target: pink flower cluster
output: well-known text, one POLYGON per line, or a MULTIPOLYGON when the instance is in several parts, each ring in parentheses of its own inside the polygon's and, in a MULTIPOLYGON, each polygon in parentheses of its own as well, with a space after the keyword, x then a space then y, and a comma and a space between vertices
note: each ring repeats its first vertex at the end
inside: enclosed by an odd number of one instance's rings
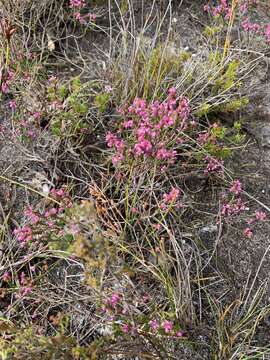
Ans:
POLYGON ((246 18, 242 23, 242 25, 243 29, 247 32, 251 32, 258 33, 261 31, 261 25, 257 23, 252 23, 249 18, 246 18))
POLYGON ((270 42, 270 24, 268 24, 265 29, 265 34, 266 40, 269 44, 270 42))
POLYGON ((237 199, 233 199, 231 202, 225 203, 222 207, 221 211, 221 215, 228 217, 238 215, 242 212, 248 209, 246 205, 243 201, 242 199, 238 198, 237 199))
POLYGON ((19 299, 23 298, 28 295, 28 294, 32 292, 33 288, 30 280, 26 278, 26 276, 24 272, 21 272, 19 282, 20 284, 19 291, 16 295, 16 298, 20 298, 19 299))
POLYGON ((27 225, 25 225, 25 226, 17 228, 14 231, 14 233, 17 239, 22 247, 27 243, 31 241, 32 241, 33 237, 33 231, 31 227, 27 225))
POLYGON ((242 188, 242 184, 238 178, 231 183, 231 187, 229 188, 229 192, 236 196, 222 206, 221 214, 226 217, 237 215, 244 211, 248 209, 243 201, 239 196, 240 196, 243 190, 242 188))
POLYGON ((122 139, 118 138, 118 136, 109 132, 108 134, 107 132, 106 138, 107 146, 110 148, 114 148, 116 152, 116 153, 112 158, 112 160, 113 164, 117 164, 117 163, 122 161, 124 158, 125 143, 124 142, 122 139))
POLYGON ((15 111, 17 107, 17 104, 15 100, 10 100, 8 103, 9 106, 11 110, 15 111))
POLYGON ((177 142, 177 138, 181 132, 187 129, 189 125, 190 109, 188 99, 182 98, 178 103, 176 99, 176 88, 170 88, 167 100, 163 102, 155 101, 149 104, 144 99, 136 98, 130 106, 124 109, 118 111, 126 117, 121 123, 116 134, 109 132, 106 137, 107 147, 114 148, 115 154, 112 159, 113 163, 116 164, 131 156, 135 158, 144 157, 158 160, 167 164, 171 164, 175 162, 177 154, 176 150, 172 148, 174 142, 177 142), (123 136, 127 140, 123 142, 123 136))
POLYGON ((113 293, 105 302, 105 304, 111 306, 114 310, 119 303, 120 303, 121 299, 121 295, 118 293, 113 293))
POLYGON ((137 308, 134 313, 134 301, 130 300, 132 302, 132 306, 130 306, 126 303, 123 302, 124 298, 122 294, 114 292, 107 298, 103 301, 103 305, 100 311, 108 315, 107 320, 115 325, 125 334, 134 335, 140 331, 141 327, 145 333, 145 325, 148 324, 150 332, 156 333, 160 332, 171 336, 182 337, 186 335, 182 331, 178 330, 178 326, 175 326, 174 322, 170 320, 165 319, 164 321, 160 321, 156 319, 149 320, 145 319, 145 315, 142 317, 140 316, 141 312, 145 305, 150 303, 150 298, 148 294, 142 295, 140 299, 136 299, 136 303, 135 307, 137 308))
MULTIPOLYGON (((226 0, 219 0, 219 4, 212 6, 210 6, 210 2, 207 3, 209 4, 204 5, 204 11, 210 12, 209 13, 213 16, 215 16, 224 15, 227 20, 231 17, 232 13, 232 6, 230 1, 226 0)), ((235 4, 239 9, 241 14, 245 13, 249 10, 251 6, 258 4, 258 0, 237 0, 239 1, 235 4)))
POLYGON ((253 234, 254 233, 252 228, 251 227, 252 224, 254 226, 256 223, 265 221, 267 218, 267 214, 263 211, 257 210, 255 213, 254 217, 253 217, 247 221, 248 227, 245 228, 243 232, 244 236, 248 238, 252 238, 253 234))
POLYGON ((238 180, 233 181, 232 186, 231 184, 230 192, 235 194, 236 195, 240 195, 242 191, 242 186, 241 182, 237 179, 238 180))
POLYGON ((81 10, 85 8, 86 7, 86 3, 85 0, 70 0, 70 4, 69 7, 75 10, 74 14, 73 15, 74 17, 80 24, 87 25, 89 21, 93 23, 96 19, 96 15, 91 13, 88 13, 84 15, 82 15, 81 10))
POLYGON ((69 196, 64 188, 58 189, 53 188, 50 193, 52 198, 58 201, 60 205, 48 207, 42 212, 38 213, 34 211, 32 207, 26 208, 24 213, 29 221, 29 225, 25 225, 14 230, 14 233, 21 246, 24 247, 28 243, 34 240, 34 235, 36 231, 37 235, 40 231, 43 236, 49 230, 53 228, 57 229, 59 218, 64 211, 72 206, 72 203, 69 196))
POLYGON ((230 5, 228 4, 228 0, 219 0, 219 4, 211 7, 209 4, 205 5, 204 6, 204 11, 208 11, 213 16, 225 15, 225 18, 228 19, 230 18, 232 13, 232 9, 230 5))
POLYGON ((74 16, 75 20, 77 20, 80 24, 87 25, 89 21, 92 22, 96 21, 96 15, 91 13, 90 13, 83 15, 79 12, 75 12, 73 16, 74 16))
POLYGON ((167 334, 173 335, 178 337, 182 337, 185 336, 184 332, 180 331, 173 331, 174 329, 174 324, 173 322, 169 320, 164 320, 161 324, 157 319, 153 319, 149 321, 149 325, 152 332, 156 333, 161 329, 167 334))
MULTIPOLYGON (((229 187, 229 192, 234 195, 231 200, 223 204, 221 211, 221 215, 225 217, 230 217, 238 215, 244 211, 249 210, 245 203, 240 196, 243 193, 242 184, 239 179, 233 181, 230 188, 229 187)), ((265 221, 267 217, 266 213, 263 211, 257 210, 254 215, 254 216, 250 218, 247 222, 247 227, 243 231, 243 235, 248 238, 252 238, 254 232, 251 226, 259 222, 265 221)))
POLYGON ((205 167, 204 173, 205 175, 214 174, 222 175, 224 171, 224 164, 223 160, 218 160, 212 157, 208 156, 207 155, 204 159, 204 160, 207 164, 206 169, 205 167))
POLYGON ((86 6, 85 0, 70 0, 70 5, 68 5, 72 8, 77 8, 81 9, 86 6))
POLYGON ((5 94, 9 92, 10 86, 12 82, 14 79, 15 74, 12 70, 8 70, 7 73, 5 80, 4 82, 3 80, 1 87, 1 91, 5 94))
MULTIPOLYGON (((242 22, 243 29, 247 32, 251 32, 259 34, 265 37, 266 40, 269 44, 270 40, 270 24, 266 25, 262 25, 251 21, 249 17, 246 16, 242 22)), ((208 12, 213 16, 224 15, 227 20, 231 17, 232 13, 232 6, 230 5, 228 0, 219 0, 218 5, 212 7, 209 3, 204 6, 204 11, 208 12)), ((249 11, 252 6, 256 6, 258 4, 258 0, 239 0, 236 4, 236 9, 240 9, 239 10, 240 15, 245 14, 249 11)))
MULTIPOLYGON (((180 194, 180 189, 173 187, 172 187, 171 191, 167 194, 163 194, 163 201, 160 206, 160 207, 162 210, 166 210, 169 206, 171 206, 176 203, 179 198, 180 194)), ((177 205, 180 206, 180 204, 177 205)))

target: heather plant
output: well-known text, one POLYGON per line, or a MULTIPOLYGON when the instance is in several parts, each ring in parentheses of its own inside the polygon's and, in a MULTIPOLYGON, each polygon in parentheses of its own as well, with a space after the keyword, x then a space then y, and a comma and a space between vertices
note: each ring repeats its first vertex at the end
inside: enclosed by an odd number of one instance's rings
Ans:
MULTIPOLYGON (((265 23, 259 23, 255 20, 251 20, 254 14, 254 10, 259 6, 263 6, 263 2, 255 0, 246 0, 238 1, 234 0, 230 1, 226 0, 220 0, 217 5, 212 5, 210 2, 204 6, 204 10, 214 17, 216 22, 220 25, 224 21, 229 24, 228 27, 228 32, 226 40, 226 44, 229 45, 229 39, 230 35, 229 32, 236 21, 240 24, 240 26, 244 32, 252 36, 260 37, 265 41, 266 45, 269 43, 269 24, 265 23)), ((265 4, 266 10, 267 12, 267 4, 265 4)), ((217 24, 215 28, 219 28, 217 24)))
POLYGON ((211 24, 205 27, 197 52, 181 46, 174 27, 172 1, 163 11, 154 0, 138 22, 132 1, 108 1, 109 8, 100 12, 94 8, 95 2, 80 0, 59 1, 47 0, 39 4, 33 0, 20 2, 15 8, 10 1, 3 2, 1 69, 1 99, 10 124, 0 125, 0 139, 11 135, 16 144, 19 137, 24 140, 20 145, 31 161, 44 170, 43 181, 39 190, 33 182, 24 183, 17 168, 14 179, 4 172, 0 179, 25 191, 28 206, 13 220, 13 209, 0 208, 1 224, 0 295, 1 299, 0 356, 4 359, 40 357, 46 359, 108 359, 122 356, 156 359, 177 359, 184 356, 220 359, 260 358, 269 352, 269 346, 256 347, 258 329, 270 314, 263 286, 257 286, 258 275, 268 252, 264 253, 253 278, 249 277, 246 284, 233 286, 226 271, 221 268, 220 248, 234 230, 232 241, 243 241, 250 247, 259 231, 269 222, 269 207, 249 194, 244 177, 234 173, 232 164, 243 149, 247 148, 250 140, 242 123, 241 112, 248 103, 246 83, 263 54, 259 52, 238 51, 232 38, 233 27, 238 24, 242 33, 263 39, 265 46, 269 41, 269 26, 251 20, 259 1, 223 1, 207 4, 204 9, 211 17, 211 24), (100 59, 91 62, 92 52, 82 48, 101 34, 110 36, 100 59), (61 69, 63 60, 80 72, 77 77, 61 69), (206 230, 210 234, 205 241, 201 233, 206 230), (41 102, 34 96, 40 94, 41 102))
POLYGON ((61 83, 60 85, 56 77, 50 77, 47 89, 48 99, 49 126, 54 135, 61 137, 61 136, 70 137, 86 130, 87 130, 86 116, 89 110, 87 101, 90 95, 86 93, 87 88, 87 84, 82 85, 79 78, 72 79, 70 86, 61 83))
POLYGON ((72 206, 72 202, 65 189, 63 188, 57 190, 53 188, 50 192, 49 201, 41 211, 34 211, 32 207, 25 208, 25 215, 27 219, 27 224, 14 230, 14 233, 18 242, 22 248, 27 247, 32 247, 37 248, 41 246, 49 244, 53 248, 60 249, 62 248, 67 250, 68 246, 72 239, 71 233, 64 236, 63 228, 65 227, 67 212, 72 206))

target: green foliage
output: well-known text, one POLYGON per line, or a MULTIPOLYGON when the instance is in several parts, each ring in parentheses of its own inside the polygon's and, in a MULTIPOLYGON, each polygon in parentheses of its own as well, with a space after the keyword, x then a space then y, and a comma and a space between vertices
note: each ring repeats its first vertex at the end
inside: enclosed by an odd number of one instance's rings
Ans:
POLYGON ((206 26, 203 32, 204 35, 210 38, 211 38, 215 36, 221 31, 221 27, 217 26, 206 26))
POLYGON ((38 335, 38 329, 33 326, 24 327, 19 327, 11 323, 7 319, 2 319, 0 323, 0 356, 1 360, 22 359, 36 359, 39 357, 45 360, 59 359, 60 360, 77 360, 81 359, 84 360, 91 359, 91 354, 88 347, 78 346, 77 341, 74 337, 65 335, 67 324, 66 317, 64 317, 59 319, 59 323, 57 324, 58 330, 56 334, 52 336, 38 335))
POLYGON ((53 134, 58 137, 79 135, 81 129, 88 127, 85 120, 89 110, 88 102, 89 96, 86 91, 87 87, 81 83, 80 79, 76 77, 71 81, 69 86, 66 84, 59 84, 56 82, 47 87, 48 101, 54 103, 59 104, 60 108, 53 112, 50 124, 51 129, 53 134), (63 110, 60 106, 64 105, 63 110))
POLYGON ((221 91, 225 91, 233 88, 235 85, 237 78, 237 73, 239 69, 240 63, 238 60, 234 59, 230 61, 227 67, 223 73, 224 74, 220 74, 219 78, 215 81, 215 85, 213 89, 214 93, 217 93, 221 91))
POLYGON ((95 96, 95 101, 94 99, 95 104, 98 108, 98 110, 102 113, 104 113, 107 109, 110 102, 110 94, 106 93, 102 93, 95 96))

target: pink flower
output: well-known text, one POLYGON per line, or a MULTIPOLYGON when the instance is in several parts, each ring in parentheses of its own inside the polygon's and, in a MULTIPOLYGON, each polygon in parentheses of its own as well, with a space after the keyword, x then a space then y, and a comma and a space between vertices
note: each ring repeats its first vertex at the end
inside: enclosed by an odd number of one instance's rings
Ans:
POLYGON ((203 132, 199 133, 199 134, 196 140, 199 143, 197 144, 203 145, 208 141, 209 137, 209 132, 203 132))
POLYGON ((261 221, 265 220, 267 216, 265 212, 261 211, 256 211, 255 215, 256 219, 256 220, 261 221))
POLYGON ((266 39, 269 44, 270 42, 270 25, 269 23, 266 27, 265 32, 266 39))
POLYGON ((243 232, 244 236, 246 236, 248 238, 252 238, 253 234, 253 232, 251 228, 247 227, 248 228, 245 228, 243 232))
POLYGON ((160 326, 158 321, 155 319, 154 319, 150 321, 149 324, 152 331, 155 332, 159 329, 159 325, 160 326))
POLYGON ((2 280, 5 282, 7 282, 11 280, 11 277, 9 272, 7 270, 2 276, 2 280))
POLYGON ((108 132, 106 136, 106 139, 107 145, 109 148, 113 147, 115 142, 117 138, 118 137, 110 132, 108 132))
POLYGON ((188 99, 185 96, 180 102, 177 110, 178 112, 178 113, 183 120, 184 121, 186 121, 188 118, 190 114, 191 110, 190 108, 188 99))
POLYGON ((145 139, 134 145, 134 152, 136 156, 139 156, 143 154, 147 154, 146 155, 151 153, 153 147, 150 141, 149 141, 145 139))
POLYGON ((11 102, 10 100, 8 104, 10 108, 11 109, 14 111, 16 110, 17 106, 17 104, 15 100, 11 100, 11 102))
POLYGON ((86 3, 85 5, 85 0, 70 0, 70 5, 68 5, 72 8, 81 8, 85 7, 86 3))
POLYGON ((172 331, 173 327, 173 322, 166 320, 162 323, 162 326, 165 331, 165 333, 170 333, 172 331))
POLYGON ((80 12, 75 12, 74 15, 73 15, 75 19, 81 23, 84 22, 83 18, 80 12))
POLYGON ((261 30, 261 26, 260 25, 256 23, 252 23, 247 17, 242 23, 242 26, 245 31, 249 32, 253 32, 257 33, 261 30))
POLYGON ((110 85, 106 85, 105 88, 105 92, 108 93, 112 93, 113 89, 110 85))
POLYGON ((170 159, 174 160, 177 154, 178 153, 174 150, 171 150, 171 151, 164 148, 160 148, 162 149, 158 149, 156 154, 156 158, 159 160, 164 159, 170 159))
POLYGON ((204 174, 207 175, 213 173, 222 174, 224 169, 223 166, 224 162, 222 160, 218 160, 214 158, 207 156, 203 159, 207 162, 207 166, 205 170, 204 169, 204 174))
POLYGON ((133 120, 128 120, 123 123, 123 127, 126 129, 134 127, 133 126, 133 120))
POLYGON ((164 194, 163 197, 163 198, 166 203, 169 203, 177 200, 179 196, 180 192, 181 191, 177 188, 173 187, 169 193, 168 194, 164 194))
POLYGON ((40 216, 36 215, 33 210, 32 207, 28 207, 24 212, 24 214, 30 218, 31 224, 37 224, 40 220, 40 216))
POLYGON ((4 94, 8 93, 9 89, 8 83, 6 82, 4 82, 1 87, 1 89, 4 94))
POLYGON ((164 115, 157 125, 156 126, 157 129, 166 128, 171 126, 174 125, 174 121, 173 118, 169 117, 168 115, 164 115))
POLYGON ((17 240, 23 244, 23 245, 27 242, 32 240, 33 236, 32 229, 28 226, 26 225, 20 228, 16 228, 14 231, 15 236, 16 235, 17 240))
POLYGON ((168 204, 170 204, 175 203, 177 199, 178 199, 180 194, 180 190, 177 188, 173 187, 169 193, 167 194, 163 194, 163 202, 161 204, 161 209, 165 210, 166 209, 168 204))
POLYGON ((95 22, 97 17, 97 15, 92 13, 89 13, 88 16, 90 21, 95 22))
POLYGON ((130 331, 130 326, 128 324, 124 324, 121 326, 121 330, 125 333, 129 333, 130 331))
POLYGON ((235 180, 235 182, 234 180, 230 189, 230 192, 235 194, 238 195, 242 192, 242 185, 240 181, 239 180, 235 180))
POLYGON ((113 293, 108 301, 108 302, 112 307, 116 307, 116 306, 120 301, 121 300, 121 296, 117 293, 113 293))
POLYGON ((246 205, 239 197, 238 199, 233 201, 234 202, 224 204, 222 207, 221 212, 222 215, 227 217, 230 216, 237 215, 242 212, 246 210, 246 205))
POLYGON ((117 154, 113 156, 112 157, 112 161, 113 165, 116 165, 120 162, 124 160, 124 155, 122 153, 118 153, 120 154, 117 154))
POLYGON ((175 97, 177 92, 176 88, 175 87, 171 87, 168 91, 168 92, 170 96, 171 97, 175 97))
POLYGON ((184 336, 184 332, 180 331, 179 330, 176 334, 177 337, 183 337, 184 336))

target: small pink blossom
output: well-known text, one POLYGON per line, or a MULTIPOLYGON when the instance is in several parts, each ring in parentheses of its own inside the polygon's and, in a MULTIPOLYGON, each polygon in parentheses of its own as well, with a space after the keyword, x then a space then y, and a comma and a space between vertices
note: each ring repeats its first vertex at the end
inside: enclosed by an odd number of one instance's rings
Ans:
POLYGON ((252 238, 253 234, 253 232, 251 228, 247 227, 248 228, 245 228, 243 232, 244 236, 248 238, 252 238))
POLYGON ((85 0, 70 0, 70 5, 68 5, 72 8, 81 8, 85 7, 86 3, 85 5, 85 0))
POLYGON ((125 333, 129 333, 130 331, 130 326, 128 324, 124 324, 121 326, 121 330, 125 333))
POLYGON ((165 333, 170 333, 172 331, 173 327, 173 322, 166 320, 162 323, 163 330, 164 328, 165 333))
POLYGON ((17 106, 17 104, 15 100, 10 100, 8 104, 11 110, 12 109, 14 112, 16 110, 17 106))
POLYGON ((121 299, 121 298, 120 294, 116 293, 113 293, 109 299, 108 298, 107 303, 113 307, 114 308, 118 305, 121 299))
POLYGON ((207 175, 212 173, 223 174, 224 169, 223 164, 224 164, 223 160, 218 160, 212 157, 206 156, 204 159, 207 163, 206 169, 204 170, 204 174, 207 175))
POLYGON ((177 337, 183 337, 184 336, 184 332, 180 331, 179 330, 176 334, 177 337))
POLYGON ((230 189, 230 192, 236 194, 234 195, 239 195, 242 191, 242 186, 241 182, 237 179, 238 180, 233 181, 232 185, 230 189))
POLYGON ((89 13, 88 16, 90 21, 95 22, 97 18, 97 15, 93 13, 89 13))
POLYGON ((7 270, 2 276, 2 280, 5 282, 7 282, 11 280, 11 276, 9 272, 7 270))
POLYGON ((247 17, 242 23, 242 26, 245 31, 250 32, 258 33, 261 29, 261 26, 260 25, 256 23, 252 23, 247 17))
POLYGON ((128 120, 123 123, 123 127, 126 129, 132 128, 134 123, 133 120, 128 120))
POLYGON ((106 85, 105 88, 105 92, 108 93, 112 93, 113 89, 110 85, 106 85))
POLYGON ((134 154, 137 156, 139 156, 143 154, 150 154, 152 150, 153 147, 150 141, 145 139, 134 145, 134 154))
POLYGON ((238 198, 232 202, 223 204, 221 211, 221 213, 222 215, 227 217, 240 214, 242 212, 246 210, 246 204, 241 200, 243 199, 238 198))
POLYGON ((163 201, 167 204, 173 202, 175 202, 178 198, 180 194, 180 190, 177 188, 173 187, 169 193, 168 194, 164 194, 163 197, 163 201))
POLYGON ((268 43, 270 43, 270 22, 266 27, 265 32, 265 36, 268 43))
POLYGON ((255 215, 256 219, 256 220, 261 221, 265 220, 267 216, 265 212, 261 211, 256 211, 255 215))
POLYGON ((1 88, 2 92, 5 94, 9 92, 9 87, 7 82, 3 82, 1 88))
POLYGON ((160 326, 158 321, 155 319, 154 319, 150 321, 149 324, 152 331, 155 332, 159 329, 160 326))

